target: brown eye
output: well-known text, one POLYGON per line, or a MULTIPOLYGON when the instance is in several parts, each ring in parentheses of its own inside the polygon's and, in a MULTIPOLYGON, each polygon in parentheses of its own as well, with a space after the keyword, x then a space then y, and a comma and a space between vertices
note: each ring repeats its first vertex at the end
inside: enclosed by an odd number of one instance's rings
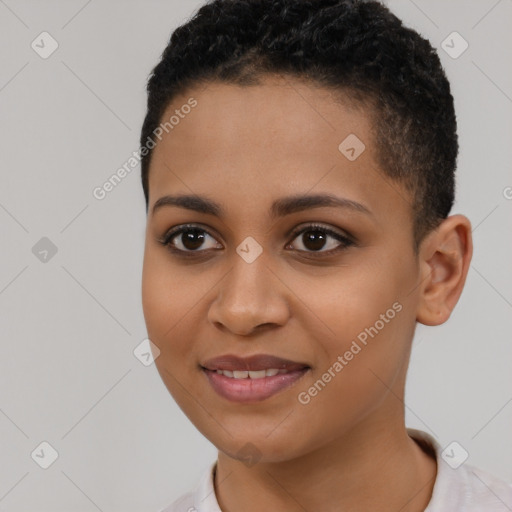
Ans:
POLYGON ((218 248, 218 244, 212 236, 208 232, 201 228, 194 226, 182 226, 172 231, 165 236, 161 243, 167 246, 172 250, 184 252, 201 252, 208 249, 214 248, 218 248))
POLYGON ((190 230, 182 232, 180 236, 181 236, 181 245, 187 250, 195 250, 199 249, 204 242, 205 236, 204 232, 199 230, 195 229, 194 230, 190 230))
POLYGON ((353 241, 342 234, 322 226, 311 225, 304 228, 298 232, 294 233, 295 239, 293 240, 298 240, 297 249, 302 252, 306 252, 329 253, 353 245, 353 241))

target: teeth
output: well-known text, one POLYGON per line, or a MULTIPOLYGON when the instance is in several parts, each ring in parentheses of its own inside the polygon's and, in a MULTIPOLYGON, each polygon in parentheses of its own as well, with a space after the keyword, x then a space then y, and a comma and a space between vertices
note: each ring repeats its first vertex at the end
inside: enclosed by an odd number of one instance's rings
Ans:
POLYGON ((249 377, 252 379, 257 379, 264 378, 266 375, 266 370, 261 370, 257 371, 249 371, 249 377))
POLYGON ((259 379, 274 376, 278 374, 282 374, 287 373, 287 369, 272 369, 253 371, 242 370, 240 371, 235 371, 223 370, 217 369, 215 373, 223 375, 230 378, 241 379, 248 379, 246 378, 255 379, 259 379))

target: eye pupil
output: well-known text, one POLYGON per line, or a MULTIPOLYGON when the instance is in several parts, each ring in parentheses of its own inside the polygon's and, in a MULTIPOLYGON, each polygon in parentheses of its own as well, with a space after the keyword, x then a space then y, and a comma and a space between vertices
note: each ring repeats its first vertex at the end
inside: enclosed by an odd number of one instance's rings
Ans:
POLYGON ((185 248, 189 250, 194 250, 200 248, 204 241, 204 233, 200 230, 196 229, 192 229, 182 233, 182 242, 185 248))
POLYGON ((317 230, 311 230, 303 234, 303 242, 305 247, 310 250, 317 250, 322 249, 325 244, 325 233, 317 230))

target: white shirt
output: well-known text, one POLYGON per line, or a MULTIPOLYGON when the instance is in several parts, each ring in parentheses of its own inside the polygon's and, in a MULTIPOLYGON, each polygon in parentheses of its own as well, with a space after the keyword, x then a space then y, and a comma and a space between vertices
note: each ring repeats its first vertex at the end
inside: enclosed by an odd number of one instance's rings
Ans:
MULTIPOLYGON (((455 470, 450 466, 457 466, 456 462, 450 461, 451 465, 441 456, 442 449, 437 441, 430 435, 422 431, 408 428, 406 432, 421 445, 434 452, 437 460, 437 474, 431 498, 424 512, 512 512, 512 483, 508 483, 484 471, 462 462, 455 470)), ((222 512, 217 501, 214 489, 214 473, 216 465, 216 460, 202 476, 196 488, 191 492, 187 493, 160 512, 222 512)), ((450 449, 447 451, 448 459, 455 453, 450 449)))

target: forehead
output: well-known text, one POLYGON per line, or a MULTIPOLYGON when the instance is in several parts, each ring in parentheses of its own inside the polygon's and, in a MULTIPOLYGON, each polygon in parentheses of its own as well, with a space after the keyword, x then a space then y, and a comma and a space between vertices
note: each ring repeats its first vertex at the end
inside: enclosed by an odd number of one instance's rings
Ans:
POLYGON ((313 192, 337 192, 346 197, 384 209, 394 203, 396 208, 397 196, 405 195, 397 187, 384 186, 386 179, 379 168, 373 140, 371 115, 347 98, 340 102, 332 91, 303 81, 280 78, 266 78, 258 85, 245 86, 217 83, 190 89, 173 100, 162 118, 163 123, 174 114, 179 114, 179 121, 157 144, 153 152, 149 179, 150 207, 161 195, 175 193, 207 193, 227 205, 235 201, 246 206, 267 199, 269 203, 280 196, 313 192), (198 102, 194 108, 179 110, 192 99, 198 102))
MULTIPOLYGON (((232 161, 250 154, 269 155, 287 160, 304 158, 313 159, 324 159, 329 156, 339 157, 338 145, 347 134, 356 133, 364 140, 370 153, 373 149, 370 140, 370 123, 367 113, 348 99, 342 103, 336 100, 333 92, 303 81, 276 77, 261 79, 261 85, 242 86, 220 83, 210 83, 205 87, 193 89, 173 100, 163 117, 165 121, 192 97, 197 101, 197 105, 172 130, 172 134, 160 148, 170 150, 180 148, 184 150, 194 149, 194 157, 200 157, 220 155, 232 161), (324 140, 321 147, 314 146, 320 139, 324 140)), ((186 157, 186 151, 181 151, 179 156, 186 157)))

